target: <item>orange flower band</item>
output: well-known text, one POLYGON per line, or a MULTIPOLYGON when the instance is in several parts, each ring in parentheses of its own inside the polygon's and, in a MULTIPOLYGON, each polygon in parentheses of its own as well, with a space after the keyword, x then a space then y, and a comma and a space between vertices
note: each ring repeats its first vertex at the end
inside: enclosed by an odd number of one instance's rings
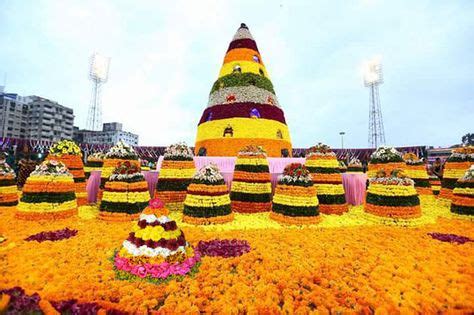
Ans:
POLYGON ((327 214, 333 214, 340 215, 348 211, 348 205, 347 203, 343 204, 321 204, 320 202, 319 207, 319 209, 320 213, 327 214))
POLYGON ((317 224, 321 222, 322 218, 318 215, 319 216, 311 216, 307 217, 299 216, 294 217, 288 216, 273 212, 270 213, 270 218, 280 223, 291 225, 313 224, 317 224))
POLYGON ((19 211, 15 213, 15 217, 19 219, 34 221, 39 220, 55 220, 68 218, 73 216, 77 214, 77 208, 73 208, 75 209, 63 210, 65 211, 45 212, 23 212, 19 211))
POLYGON ((270 202, 264 202, 266 203, 260 202, 261 203, 255 202, 254 202, 231 201, 231 205, 232 211, 234 211, 240 213, 253 213, 266 212, 271 211, 272 203, 270 202))
POLYGON ((382 206, 365 203, 364 206, 364 210, 368 213, 379 216, 384 217, 390 217, 404 219, 416 218, 421 216, 421 209, 419 205, 415 206, 398 207, 392 206, 382 206))
POLYGON ((183 222, 195 225, 203 225, 216 224, 220 224, 230 222, 234 219, 234 215, 232 212, 231 214, 223 216, 212 217, 204 218, 206 217, 199 218, 201 217, 194 217, 183 215, 183 222))

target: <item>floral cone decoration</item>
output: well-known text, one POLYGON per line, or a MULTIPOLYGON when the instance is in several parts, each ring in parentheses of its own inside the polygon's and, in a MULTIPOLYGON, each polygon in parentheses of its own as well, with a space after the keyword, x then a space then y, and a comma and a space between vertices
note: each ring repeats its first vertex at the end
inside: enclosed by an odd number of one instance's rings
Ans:
POLYGON ((432 191, 433 195, 438 196, 440 192, 441 186, 441 181, 438 176, 434 175, 430 175, 429 177, 429 181, 432 191))
POLYGON ((375 177, 380 170, 384 170, 386 173, 390 174, 394 170, 405 170, 406 166, 401 153, 392 147, 381 146, 377 148, 375 152, 372 153, 368 167, 368 177, 375 177))
POLYGON ((242 23, 231 42, 228 48, 218 79, 214 84, 210 93, 208 105, 201 118, 198 127, 195 148, 195 155, 222 156, 237 156, 240 149, 248 145, 263 146, 267 151, 269 157, 290 156, 292 151, 290 136, 283 112, 278 102, 274 89, 262 60, 255 41, 249 31, 248 27, 242 23))
POLYGON ((85 175, 87 179, 89 178, 92 171, 99 171, 102 169, 104 161, 105 155, 103 152, 95 152, 87 157, 87 160, 85 165, 84 168, 85 175))
POLYGON ((43 163, 37 166, 27 179, 23 189, 23 194, 17 207, 16 217, 21 219, 30 220, 52 220, 70 217, 77 213, 77 203, 75 193, 75 185, 73 176, 68 169, 63 163, 56 160, 45 160, 43 163))
POLYGON ((105 184, 114 171, 118 163, 128 161, 132 164, 140 168, 140 164, 138 160, 138 156, 133 148, 127 144, 120 140, 115 146, 111 147, 109 151, 106 153, 101 172, 101 182, 98 200, 102 199, 102 192, 105 186, 105 184))
POLYGON ((465 173, 463 177, 458 180, 453 191, 453 197, 451 205, 451 212, 458 214, 474 216, 474 164, 465 173))
POLYGON ((401 170, 393 170, 389 177, 384 170, 380 170, 375 177, 369 179, 369 186, 367 191, 366 200, 364 207, 364 212, 380 217, 388 217, 396 219, 410 219, 420 217, 421 215, 420 201, 412 179, 405 176, 401 170))
POLYGON ((231 210, 231 203, 227 187, 221 174, 217 166, 212 163, 201 168, 194 176, 190 185, 188 186, 186 198, 184 202, 183 219, 184 222, 194 224, 213 224, 224 223, 232 221, 234 216, 231 210))
POLYGON ((286 166, 282 175, 279 177, 273 198, 272 213, 271 211, 270 218, 278 222, 286 224, 315 224, 320 222, 318 202, 315 185, 313 184, 312 177, 308 169, 303 165, 299 163, 293 163, 286 166))
POLYGON ((87 204, 86 180, 84 171, 84 167, 82 159, 82 155, 81 151, 79 147, 74 141, 68 140, 62 140, 50 146, 49 152, 48 159, 53 160, 51 159, 57 160, 65 164, 69 171, 73 176, 75 182, 77 203, 79 207, 80 206, 87 204))
POLYGON ((428 174, 423 161, 418 158, 416 154, 412 153, 407 153, 403 155, 403 160, 404 158, 406 164, 406 168, 404 174, 408 177, 414 180, 414 184, 417 191, 419 195, 432 195, 431 185, 430 184, 428 174))
POLYGON ((362 173, 363 171, 363 166, 360 160, 356 158, 352 158, 349 162, 347 169, 347 172, 354 173, 362 173))
POLYGON ((467 147, 462 147, 453 149, 452 153, 446 162, 444 167, 443 178, 441 182, 441 188, 439 196, 441 198, 450 200, 453 196, 453 190, 456 184, 457 180, 463 176, 466 169, 469 169, 474 163, 474 146, 469 146, 467 147))
POLYGON ((127 279, 132 280, 141 279, 158 284, 175 278, 179 279, 187 274, 196 273, 200 263, 200 253, 193 250, 192 246, 186 241, 184 234, 177 226, 176 222, 168 217, 168 210, 164 207, 164 203, 158 199, 152 199, 149 204, 140 215, 138 222, 134 223, 132 230, 128 238, 124 241, 121 249, 115 254, 114 261, 114 268, 118 278, 123 280, 127 279))
POLYGON ((345 192, 342 183, 342 177, 339 170, 339 164, 336 156, 329 146, 319 143, 319 144, 308 149, 306 153, 306 161, 305 166, 311 174, 314 185, 315 183, 319 204, 319 209, 321 213, 328 214, 341 214, 348 211, 348 205, 345 199, 345 192))
POLYGON ((119 162, 117 166, 106 183, 105 188, 100 206, 99 218, 110 221, 126 221, 136 219, 140 213, 147 207, 150 197, 147 183, 143 175, 140 170, 139 166, 128 161, 119 162))
POLYGON ((342 160, 340 160, 338 161, 339 165, 339 169, 340 173, 343 173, 347 172, 348 167, 347 167, 346 163, 342 160))
POLYGON ((232 211, 236 212, 251 213, 271 211, 272 190, 271 181, 271 177, 269 171, 269 165, 266 157, 266 153, 262 147, 250 145, 244 148, 240 151, 236 161, 230 195, 232 211))
POLYGON ((16 177, 15 173, 11 167, 5 162, 0 162, 0 209, 11 209, 16 207, 18 203, 18 191, 16 183, 16 177))
POLYGON ((183 211, 183 203, 186 197, 186 191, 190 183, 195 172, 195 167, 193 157, 193 151, 184 143, 177 143, 166 148, 163 161, 160 170, 158 181, 156 187, 156 192, 155 196, 164 202, 169 209, 173 211, 183 211))

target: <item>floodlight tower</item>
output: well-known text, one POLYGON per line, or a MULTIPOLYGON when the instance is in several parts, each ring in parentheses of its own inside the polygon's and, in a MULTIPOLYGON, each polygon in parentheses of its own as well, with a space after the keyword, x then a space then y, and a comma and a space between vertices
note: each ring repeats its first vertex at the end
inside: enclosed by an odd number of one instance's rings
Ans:
POLYGON ((380 145, 385 144, 385 138, 380 99, 378 86, 383 83, 383 79, 382 66, 380 57, 375 57, 365 63, 364 76, 364 85, 369 88, 369 100, 370 104, 369 113, 369 124, 368 145, 372 148, 376 148, 380 145))
POLYGON ((87 129, 92 130, 99 130, 102 128, 101 123, 102 123, 101 92, 102 85, 107 82, 110 62, 110 58, 101 55, 95 52, 90 58, 90 63, 89 78, 92 82, 93 85, 89 110, 87 121, 87 129))

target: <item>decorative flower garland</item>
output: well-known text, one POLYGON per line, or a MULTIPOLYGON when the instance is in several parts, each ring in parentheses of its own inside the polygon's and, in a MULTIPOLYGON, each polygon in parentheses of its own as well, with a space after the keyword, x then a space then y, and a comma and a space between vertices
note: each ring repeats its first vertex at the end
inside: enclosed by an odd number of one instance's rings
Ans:
POLYGON ((453 197, 451 205, 451 212, 458 214, 465 215, 474 216, 474 165, 472 165, 465 173, 456 183, 455 187, 453 191, 453 197))
POLYGON ((245 240, 239 240, 235 239, 229 240, 218 240, 204 241, 200 241, 196 248, 202 255, 207 256, 211 256, 213 257, 218 256, 226 258, 233 257, 237 257, 242 255, 250 251, 250 247, 249 243, 245 240))
POLYGON ((78 230, 73 229, 65 228, 64 229, 53 231, 46 231, 31 235, 24 240, 29 241, 35 241, 39 242, 50 241, 57 241, 70 238, 77 235, 78 231, 78 230))
POLYGON ((18 203, 18 191, 16 183, 16 176, 12 168, 5 162, 1 162, 0 165, 0 209, 4 208, 9 209, 14 208, 18 203))
POLYGON ((469 169, 474 163, 474 146, 467 146, 453 149, 451 156, 447 160, 445 164, 443 174, 443 178, 441 182, 441 188, 440 192, 439 197, 446 200, 452 200, 453 196, 453 190, 455 187, 457 180, 463 176, 466 169, 469 169))

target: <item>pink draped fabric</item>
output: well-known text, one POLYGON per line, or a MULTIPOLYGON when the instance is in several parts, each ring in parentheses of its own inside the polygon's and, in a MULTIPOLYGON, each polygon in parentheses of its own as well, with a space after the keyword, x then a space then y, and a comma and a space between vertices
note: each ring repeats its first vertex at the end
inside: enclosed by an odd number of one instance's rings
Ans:
POLYGON ((90 177, 87 181, 86 185, 86 189, 88 198, 88 203, 96 203, 97 201, 97 197, 100 186, 101 178, 101 171, 91 171, 90 177))
POLYGON ((154 196, 155 191, 157 182, 158 181, 159 173, 158 171, 142 171, 143 176, 144 174, 145 179, 147 182, 150 195, 150 198, 153 198, 154 196))
POLYGON ((363 204, 365 197, 366 192, 366 188, 367 174, 363 173, 343 173, 342 175, 344 190, 345 188, 345 195, 347 203, 354 205, 359 205, 363 204))

